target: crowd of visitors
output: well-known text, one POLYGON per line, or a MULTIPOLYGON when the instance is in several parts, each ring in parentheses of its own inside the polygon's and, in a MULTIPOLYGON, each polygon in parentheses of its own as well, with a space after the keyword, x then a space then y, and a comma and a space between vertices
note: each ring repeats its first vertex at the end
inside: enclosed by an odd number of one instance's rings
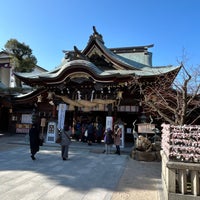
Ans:
MULTIPOLYGON (((76 139, 74 140, 82 142, 81 141, 86 143, 90 146, 94 143, 100 143, 104 142, 105 146, 105 153, 110 155, 112 147, 114 144, 116 148, 115 154, 121 155, 120 154, 120 144, 121 140, 120 139, 122 135, 122 131, 118 124, 115 124, 114 127, 109 128, 105 129, 105 128, 101 122, 99 120, 96 124, 92 121, 87 122, 89 123, 81 123, 80 121, 76 121, 78 122, 74 123, 73 127, 65 125, 63 130, 59 130, 60 140, 58 143, 60 143, 61 147, 61 156, 63 160, 67 160, 68 156, 69 146, 71 142, 71 138, 76 139)), ((36 159, 35 156, 36 154, 39 150, 39 146, 41 146, 40 141, 41 140, 40 135, 40 131, 34 123, 31 128, 29 133, 30 139, 30 147, 31 157, 34 161, 36 159)))
POLYGON ((122 131, 118 124, 115 124, 113 128, 113 131, 111 128, 105 129, 102 123, 100 122, 94 123, 91 121, 88 123, 82 123, 82 124, 78 121, 74 126, 74 133, 73 137, 78 141, 86 142, 89 144, 87 145, 92 145, 92 143, 100 143, 104 142, 105 144, 105 153, 109 154, 111 151, 112 146, 115 145, 116 149, 115 153, 119 155, 120 155, 120 144, 121 140, 120 139, 122 135, 122 131))
POLYGON ((99 121, 100 122, 95 123, 92 121, 80 123, 82 122, 78 121, 74 123, 73 128, 73 132, 72 137, 77 141, 87 142, 89 144, 87 145, 92 145, 92 143, 101 143, 103 138, 105 129, 104 128, 103 124, 99 121))

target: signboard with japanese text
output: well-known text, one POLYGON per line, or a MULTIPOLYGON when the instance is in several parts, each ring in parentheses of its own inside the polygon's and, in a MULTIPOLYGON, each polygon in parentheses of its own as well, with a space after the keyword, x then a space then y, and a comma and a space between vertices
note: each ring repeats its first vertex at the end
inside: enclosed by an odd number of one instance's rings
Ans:
POLYGON ((49 143, 55 143, 56 142, 57 134, 57 123, 52 121, 53 122, 49 122, 48 124, 47 131, 46 142, 49 143))

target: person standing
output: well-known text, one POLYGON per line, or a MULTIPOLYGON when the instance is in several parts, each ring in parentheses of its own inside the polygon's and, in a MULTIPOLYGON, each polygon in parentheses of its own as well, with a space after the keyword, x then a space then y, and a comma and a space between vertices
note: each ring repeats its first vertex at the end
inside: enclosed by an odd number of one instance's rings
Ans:
POLYGON ((39 151, 40 139, 39 134, 39 130, 37 128, 36 124, 32 124, 32 126, 29 132, 30 146, 31 156, 32 160, 36 160, 35 156, 38 151, 39 151))
POLYGON ((120 140, 122 131, 118 124, 116 124, 114 128, 114 143, 116 147, 116 151, 115 154, 121 155, 120 154, 120 140))
POLYGON ((91 121, 88 126, 87 133, 88 137, 87 135, 88 145, 92 145, 92 144, 94 140, 94 130, 95 132, 94 126, 92 122, 93 121, 91 121))
POLYGON ((105 144, 105 151, 103 151, 107 154, 110 154, 111 153, 111 149, 113 144, 113 131, 109 128, 107 129, 106 130, 104 134, 105 134, 104 140, 105 144))
POLYGON ((81 135, 81 141, 83 142, 87 142, 87 130, 88 126, 86 122, 85 121, 82 125, 82 135, 81 133, 82 137, 81 135))
POLYGON ((97 124, 96 131, 97 143, 99 143, 100 145, 103 135, 103 128, 104 130, 102 123, 99 121, 97 124))
POLYGON ((71 142, 71 137, 70 139, 71 133, 71 127, 65 126, 64 129, 61 134, 61 155, 63 160, 67 160, 68 158, 68 156, 69 146, 71 142))
POLYGON ((81 128, 81 122, 78 120, 75 125, 74 129, 75 133, 75 138, 78 142, 81 137, 81 131, 82 133, 81 128))

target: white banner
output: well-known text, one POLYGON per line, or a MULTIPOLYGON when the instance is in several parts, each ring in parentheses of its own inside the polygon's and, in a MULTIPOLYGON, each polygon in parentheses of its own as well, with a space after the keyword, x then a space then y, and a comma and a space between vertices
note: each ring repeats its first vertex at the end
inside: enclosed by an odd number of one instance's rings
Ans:
POLYGON ((120 129, 121 127, 122 132, 120 140, 120 147, 123 148, 124 148, 125 132, 124 134, 124 125, 123 124, 119 124, 120 129))
POLYGON ((65 113, 67 109, 67 105, 65 104, 59 104, 58 113, 58 123, 57 128, 59 129, 63 129, 64 127, 65 117, 65 113))
POLYGON ((113 117, 111 116, 107 116, 106 119, 106 129, 111 128, 109 129, 113 130, 113 117))

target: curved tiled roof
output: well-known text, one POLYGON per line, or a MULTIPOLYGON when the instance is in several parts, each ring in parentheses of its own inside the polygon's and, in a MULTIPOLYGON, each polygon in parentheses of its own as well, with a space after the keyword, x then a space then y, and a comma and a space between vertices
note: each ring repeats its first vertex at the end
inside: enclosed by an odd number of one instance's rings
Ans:
POLYGON ((48 85, 49 83, 54 84, 52 83, 58 84, 76 74, 80 75, 80 77, 85 75, 92 78, 96 81, 103 82, 111 82, 114 80, 122 79, 130 77, 130 73, 124 74, 126 73, 121 74, 116 70, 112 72, 114 73, 108 74, 104 74, 104 71, 101 70, 91 62, 84 60, 74 60, 68 62, 64 64, 58 69, 52 72, 43 73, 41 74, 31 75, 27 77, 20 73, 15 73, 15 75, 23 81, 28 84, 35 84, 41 85, 39 84, 48 85))
MULTIPOLYGON (((113 49, 108 49, 104 44, 102 36, 98 33, 93 26, 94 32, 89 41, 86 47, 82 52, 75 48, 74 51, 76 56, 72 58, 64 59, 59 67, 52 71, 33 75, 27 76, 22 75, 24 74, 16 73, 16 74, 20 79, 26 83, 32 84, 34 85, 38 84, 42 85, 53 84, 58 84, 76 74, 76 77, 81 76, 88 76, 88 78, 91 78, 96 81, 97 80, 100 82, 113 81, 117 79, 124 79, 129 78, 136 75, 142 77, 151 77, 172 72, 178 72, 181 66, 169 66, 153 67, 144 63, 132 60, 127 58, 120 55, 115 54, 113 49), (104 70, 100 67, 89 61, 89 53, 92 52, 93 48, 99 48, 96 50, 100 52, 109 64, 109 61, 113 66, 108 70, 104 70)), ((148 47, 152 47, 152 45, 142 46, 140 48, 142 53, 148 53, 147 51, 148 47)), ((127 48, 121 48, 120 52, 121 50, 126 51, 127 48)), ((127 49, 130 51, 130 48, 127 49)), ((68 51, 64 52, 67 53, 68 51)))
POLYGON ((111 70, 104 71, 101 75, 106 75, 110 74, 109 75, 113 74, 118 73, 122 75, 135 74, 133 75, 140 76, 144 76, 142 77, 149 76, 147 77, 151 76, 155 76, 168 73, 174 71, 179 70, 180 68, 180 66, 170 66, 166 67, 145 67, 141 70, 111 70))
POLYGON ((87 68, 89 70, 90 70, 96 74, 99 74, 99 76, 102 72, 102 70, 101 70, 96 66, 92 63, 88 61, 84 60, 75 60, 68 62, 61 66, 58 72, 54 74, 49 74, 50 77, 56 76, 60 74, 60 73, 67 68, 75 66, 81 66, 87 68))

